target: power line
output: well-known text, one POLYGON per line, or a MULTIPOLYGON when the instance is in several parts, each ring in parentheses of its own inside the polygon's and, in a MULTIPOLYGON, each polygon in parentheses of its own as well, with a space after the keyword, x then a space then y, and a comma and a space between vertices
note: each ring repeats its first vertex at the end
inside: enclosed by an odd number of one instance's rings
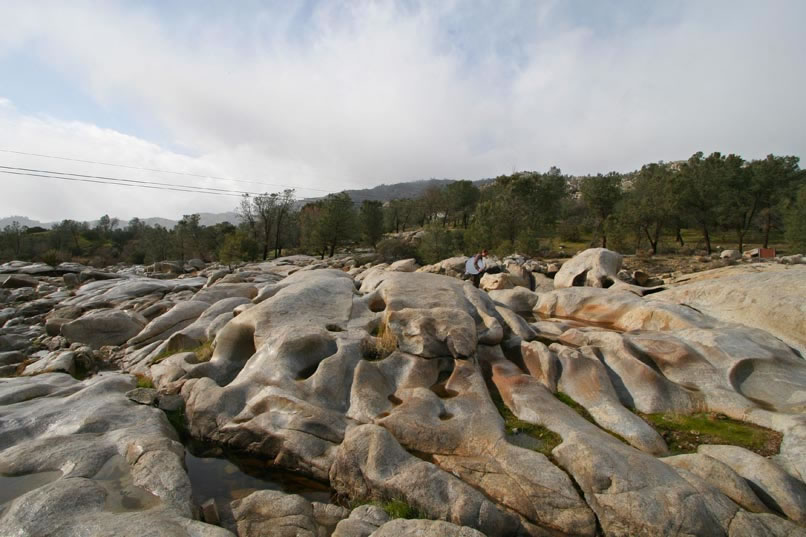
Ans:
POLYGON ((62 176, 67 176, 118 182, 127 183, 144 184, 191 189, 194 191, 206 191, 219 192, 240 195, 262 195, 256 192, 222 189, 217 188, 192 185, 185 185, 181 184, 119 178, 112 177, 62 172, 50 170, 34 169, 0 165, 0 169, 12 170, 20 172, 30 172, 40 174, 54 174, 62 176))
POLYGON ((214 176, 168 170, 143 167, 89 160, 45 154, 25 152, 21 151, 6 149, 0 149, 0 152, 23 155, 77 162, 100 165, 123 168, 154 172, 188 176, 209 179, 255 184, 274 187, 299 189, 304 190, 310 190, 331 193, 338 191, 322 189, 311 187, 297 187, 289 185, 277 184, 248 180, 214 176))
MULTIPOLYGON (((194 193, 221 194, 231 196, 240 197, 244 195, 255 196, 264 195, 258 192, 222 189, 211 187, 130 179, 55 171, 51 170, 35 169, 0 165, 0 172, 15 175, 61 179, 68 180, 68 176, 72 178, 83 178, 83 182, 124 186, 141 186, 145 188, 194 193)), ((352 202, 357 203, 374 200, 376 198, 351 195, 352 202)))
POLYGON ((122 183, 93 179, 73 177, 65 177, 61 176, 36 173, 19 172, 0 169, 0 173, 10 174, 14 175, 57 179, 61 180, 70 181, 92 183, 139 188, 145 188, 157 190, 162 190, 182 192, 206 194, 222 196, 237 197, 242 197, 238 194, 234 194, 200 190, 186 189, 151 185, 122 183))

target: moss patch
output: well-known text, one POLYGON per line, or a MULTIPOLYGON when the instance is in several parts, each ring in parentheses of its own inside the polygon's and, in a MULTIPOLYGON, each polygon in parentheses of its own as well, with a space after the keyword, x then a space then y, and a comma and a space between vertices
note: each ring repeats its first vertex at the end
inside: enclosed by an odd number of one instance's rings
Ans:
POLYGON ((658 413, 656 414, 638 414, 660 433, 666 442, 672 455, 696 452, 697 446, 705 444, 725 444, 743 447, 762 456, 770 456, 779 453, 782 437, 780 433, 752 424, 731 419, 723 414, 711 413, 700 413, 688 415, 658 413))
POLYGON ((212 341, 208 341, 189 351, 195 353, 198 361, 201 362, 207 362, 212 358, 214 349, 213 348, 212 341))
POLYGON ((424 519, 429 517, 425 513, 410 505, 403 499, 396 498, 388 500, 361 500, 349 502, 347 507, 354 509, 362 505, 373 505, 383 509, 391 519, 424 519))
POLYGON ((506 433, 510 436, 519 435, 525 435, 535 440, 528 448, 541 453, 552 458, 551 451, 562 442, 561 436, 542 426, 530 423, 519 419, 514 414, 504 402, 495 385, 490 383, 488 384, 489 392, 494 403, 504 421, 506 433))
POLYGON ((596 424, 595 420, 585 408, 565 393, 559 391, 554 394, 556 398, 565 404, 570 407, 582 417, 591 423, 596 424))
POLYGON ((198 362, 206 362, 210 360, 213 354, 213 350, 212 341, 208 341, 198 346, 193 348, 174 350, 164 350, 156 356, 153 362, 154 364, 159 363, 173 355, 184 352, 191 352, 195 353, 198 362))
POLYGON ((154 388, 153 380, 149 377, 143 374, 138 374, 134 374, 137 380, 137 388, 154 388))

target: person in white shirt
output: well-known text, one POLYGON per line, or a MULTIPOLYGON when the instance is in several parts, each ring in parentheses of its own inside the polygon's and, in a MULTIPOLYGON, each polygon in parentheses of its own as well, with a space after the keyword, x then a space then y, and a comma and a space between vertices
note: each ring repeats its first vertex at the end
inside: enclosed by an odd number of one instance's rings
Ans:
POLYGON ((472 276, 473 284, 477 289, 479 287, 481 278, 485 272, 486 266, 485 258, 488 256, 488 251, 484 249, 467 260, 465 272, 467 276, 472 276))

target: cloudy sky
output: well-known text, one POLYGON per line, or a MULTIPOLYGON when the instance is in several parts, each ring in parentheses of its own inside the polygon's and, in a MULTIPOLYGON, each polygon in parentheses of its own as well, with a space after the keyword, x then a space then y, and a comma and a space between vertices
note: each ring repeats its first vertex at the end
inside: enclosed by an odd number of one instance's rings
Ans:
MULTIPOLYGON (((804 68, 806 1, 756 1, 532 0, 363 2, 358 0, 114 2, 6 1, 0 2, 0 166, 79 174, 257 192, 296 187, 298 197, 321 196, 324 192, 433 177, 478 179, 521 170, 546 170, 553 165, 574 174, 632 170, 649 161, 685 159, 697 150, 734 152, 751 159, 773 153, 806 155, 806 72, 804 68), (129 168, 25 155, 20 152, 116 164, 129 168), (141 167, 195 175, 146 171, 141 167)), ((23 215, 43 220, 96 218, 105 213, 125 218, 232 210, 238 197, 141 189, 0 173, 0 216, 23 215)))

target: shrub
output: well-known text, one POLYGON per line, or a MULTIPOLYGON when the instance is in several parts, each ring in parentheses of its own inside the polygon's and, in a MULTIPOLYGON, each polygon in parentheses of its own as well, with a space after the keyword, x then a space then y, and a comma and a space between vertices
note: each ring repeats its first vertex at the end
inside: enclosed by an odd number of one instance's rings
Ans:
POLYGON ((416 248, 412 244, 397 238, 389 238, 379 242, 376 248, 378 253, 383 259, 387 263, 403 259, 413 258, 417 257, 417 253, 416 248))
POLYGON ((449 230, 440 225, 432 225, 426 230, 417 249, 418 257, 418 261, 424 264, 432 264, 460 253, 464 248, 464 232, 449 230))
POLYGON ((54 249, 50 249, 42 253, 40 257, 43 263, 51 266, 55 266, 59 264, 65 260, 63 253, 54 249))

